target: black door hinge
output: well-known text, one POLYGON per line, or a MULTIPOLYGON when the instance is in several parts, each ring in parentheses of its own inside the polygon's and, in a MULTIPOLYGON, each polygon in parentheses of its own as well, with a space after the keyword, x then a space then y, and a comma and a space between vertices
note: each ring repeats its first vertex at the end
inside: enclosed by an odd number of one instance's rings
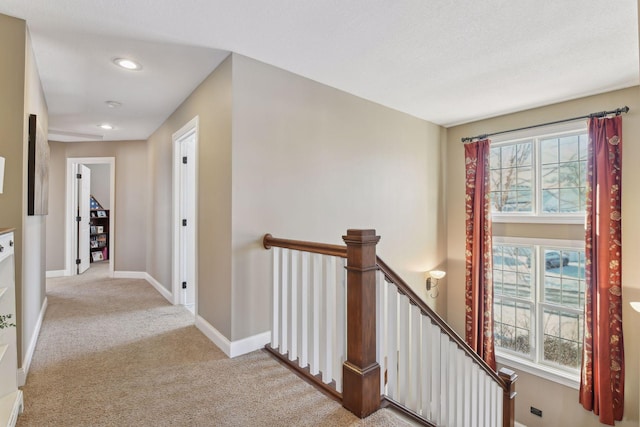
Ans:
POLYGON ((77 175, 76 173, 76 178, 79 179, 83 178, 82 177, 82 174, 78 173, 77 175))
POLYGON ((183 219, 182 221, 182 225, 185 226, 187 226, 187 219, 183 219))
POLYGON ((187 156, 183 156, 182 158, 182 162, 183 164, 187 164, 188 160, 187 161, 187 156))
POLYGON ((76 219, 77 222, 80 222, 81 220, 81 216, 77 216, 76 219))
POLYGON ((187 283, 188 282, 184 281, 182 283, 182 289, 186 289, 187 287, 187 283))
POLYGON ((76 263, 77 265, 81 264, 81 259, 76 259, 76 263))

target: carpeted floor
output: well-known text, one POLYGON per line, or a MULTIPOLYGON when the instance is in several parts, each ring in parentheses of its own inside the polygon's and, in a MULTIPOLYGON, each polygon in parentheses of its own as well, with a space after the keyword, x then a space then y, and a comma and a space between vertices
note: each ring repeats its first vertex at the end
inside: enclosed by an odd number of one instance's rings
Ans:
POLYGON ((48 307, 24 390, 25 410, 18 420, 18 427, 41 426, 409 426, 389 410, 381 410, 364 420, 360 420, 285 368, 263 351, 257 351, 231 360, 193 326, 193 315, 182 307, 169 305, 145 280, 109 279, 104 264, 92 268, 83 275, 70 278, 47 279, 48 307))

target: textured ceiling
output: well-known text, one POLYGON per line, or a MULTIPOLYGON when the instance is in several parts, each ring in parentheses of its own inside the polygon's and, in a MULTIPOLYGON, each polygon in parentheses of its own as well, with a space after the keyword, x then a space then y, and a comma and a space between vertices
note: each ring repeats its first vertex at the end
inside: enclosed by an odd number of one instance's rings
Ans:
POLYGON ((600 0, 520 1, 492 0, 473 2, 458 0, 228 0, 27 0, 2 0, 0 13, 27 19, 49 109, 50 132, 53 139, 86 139, 85 134, 112 139, 146 139, 231 50, 389 107, 446 126, 457 124, 639 84, 638 29, 638 0, 623 0, 607 3, 600 0), (134 57, 145 67, 136 73, 122 71, 109 62, 116 56, 134 57), (124 103, 121 109, 108 109, 105 100, 116 100, 124 103), (95 125, 108 120, 117 128, 106 132, 95 125))

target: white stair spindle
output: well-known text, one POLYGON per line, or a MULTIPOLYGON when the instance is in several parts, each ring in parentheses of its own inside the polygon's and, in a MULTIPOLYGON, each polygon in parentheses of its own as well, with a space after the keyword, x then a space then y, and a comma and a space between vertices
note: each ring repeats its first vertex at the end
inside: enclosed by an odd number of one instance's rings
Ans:
POLYGON ((321 369, 323 382, 328 384, 332 381, 333 367, 333 340, 335 329, 335 301, 336 297, 335 284, 335 257, 323 256, 323 271, 325 295, 324 304, 324 329, 325 331, 324 340, 322 344, 324 353, 323 362, 321 369))
POLYGON ((310 363, 310 371, 311 375, 318 375, 320 368, 320 348, 321 312, 322 307, 321 302, 321 255, 317 254, 313 254, 311 259, 312 291, 312 304, 313 308, 311 313, 312 319, 312 333, 311 340, 310 363))
POLYGON ((309 337, 310 333, 309 329, 310 303, 309 295, 310 283, 310 275, 309 262, 310 254, 304 251, 301 255, 301 296, 300 294, 301 301, 300 305, 301 309, 300 317, 301 321, 300 328, 300 352, 299 365, 302 369, 308 365, 309 353, 309 337))
POLYGON ((421 415, 430 420, 432 416, 431 405, 432 363, 431 339, 433 326, 429 318, 423 316, 421 320, 422 326, 422 340, 421 338, 422 354, 420 375, 422 379, 421 390, 421 415))
POLYGON ((280 326, 280 289, 281 285, 280 274, 280 266, 281 248, 277 247, 273 247, 273 288, 272 305, 273 303, 272 322, 271 347, 276 350, 279 346, 280 326))
POLYGON ((290 333, 289 338, 289 361, 295 361, 298 357, 298 347, 299 309, 298 290, 300 285, 300 281, 298 276, 299 266, 299 251, 293 250, 290 253, 289 267, 290 269, 290 302, 290 318, 289 329, 290 333))
POLYGON ((386 307, 385 288, 386 290, 384 275, 379 269, 376 273, 376 359, 380 367, 380 391, 381 395, 385 395, 385 375, 386 367, 385 358, 386 354, 384 350, 386 349, 385 332, 386 319, 385 318, 386 307))
POLYGON ((388 288, 387 302, 388 304, 388 321, 387 325, 388 349, 387 353, 388 365, 387 372, 388 386, 388 394, 393 400, 397 399, 398 381, 398 306, 398 299, 399 295, 396 289, 395 285, 390 284, 388 288))
POLYGON ((440 397, 441 399, 440 390, 441 383, 440 374, 440 333, 439 328, 435 327, 432 330, 431 345, 432 343, 431 352, 432 356, 431 377, 431 411, 432 415, 431 420, 437 424, 441 424, 440 407, 440 397))
POLYGON ((281 344, 279 350, 281 354, 287 353, 289 349, 288 345, 289 325, 289 289, 290 285, 289 266, 289 249, 282 249, 281 266, 281 284, 282 282, 281 291, 281 332, 280 336, 281 340, 281 344))
POLYGON ((448 379, 449 383, 447 399, 448 401, 448 413, 447 418, 450 425, 456 425, 457 421, 457 416, 456 412, 458 403, 456 399, 457 387, 457 358, 459 357, 458 348, 455 342, 449 341, 449 357, 450 359, 448 365, 448 379))
POLYGON ((440 379, 441 385, 440 418, 440 422, 444 425, 450 425, 448 421, 448 406, 450 403, 448 399, 448 388, 449 384, 448 371, 448 366, 450 362, 449 355, 449 338, 447 334, 441 332, 440 336, 441 346, 440 371, 441 378, 440 379))
POLYGON ((342 367, 343 363, 346 359, 346 268, 346 259, 334 257, 336 267, 335 268, 336 294, 335 305, 336 309, 335 322, 336 320, 335 330, 333 366, 333 378, 335 382, 335 387, 338 392, 342 393, 342 367))
POLYGON ((421 311, 416 305, 410 304, 410 349, 409 382, 407 385, 409 392, 407 398, 407 407, 414 411, 418 411, 419 407, 421 384, 422 378, 418 375, 421 356, 421 311))
POLYGON ((410 363, 409 356, 409 343, 410 331, 409 327, 410 309, 409 299, 404 295, 400 295, 399 302, 399 329, 398 333, 399 337, 398 358, 398 390, 397 394, 399 403, 406 404, 409 384, 409 367, 410 363))

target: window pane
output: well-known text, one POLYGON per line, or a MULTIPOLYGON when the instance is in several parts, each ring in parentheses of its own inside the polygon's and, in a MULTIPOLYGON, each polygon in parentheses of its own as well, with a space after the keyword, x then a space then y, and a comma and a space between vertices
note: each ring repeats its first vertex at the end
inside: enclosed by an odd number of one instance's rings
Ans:
POLYGON ((558 190, 557 189, 553 190, 543 190, 542 194, 543 212, 546 213, 556 213, 560 211, 559 206, 559 197, 558 190))
POLYGON ((521 246, 493 245, 493 271, 494 293, 507 296, 515 296, 528 299, 533 299, 533 290, 531 270, 532 263, 531 254, 532 252, 531 247, 521 246))
POLYGON ((588 140, 588 135, 586 134, 581 134, 579 137, 579 153, 580 151, 579 159, 582 160, 586 160, 588 156, 588 148, 587 144, 588 140))
POLYGON ((516 167, 516 149, 515 145, 505 146, 501 147, 501 163, 500 167, 503 168, 516 167))
POLYGON ((574 213, 580 211, 580 193, 578 188, 572 188, 568 189, 562 189, 558 190, 560 199, 559 211, 563 213, 574 213))
POLYGON ((554 139, 548 139, 540 141, 541 147, 541 161, 544 166, 544 164, 557 163, 558 161, 558 138, 554 139))
POLYGON ((547 166, 542 166, 542 188, 555 188, 559 187, 559 171, 557 165, 551 165, 547 166))
POLYGON ((545 264, 543 294, 544 294, 544 302, 579 309, 583 308, 585 299, 584 270, 584 251, 564 251, 552 249, 544 249, 545 264))
POLYGON ((545 308, 543 314, 543 321, 544 347, 543 356, 545 361, 553 362, 566 367, 577 369, 580 367, 581 359, 582 339, 581 332, 582 314, 577 314, 564 312, 560 310, 545 308))
POLYGON ((532 159, 531 153, 532 153, 532 143, 520 143, 516 145, 517 167, 529 166, 531 165, 532 159))
POLYGON ((563 137, 559 139, 559 162, 564 162, 577 161, 579 158, 579 138, 577 135, 571 136, 563 137))
POLYGON ((559 169, 559 186, 564 188, 573 187, 577 187, 581 186, 580 163, 578 162, 572 162, 560 164, 559 169))
POLYGON ((532 305, 525 303, 516 303, 508 300, 496 299, 494 303, 494 322, 495 344, 499 347, 520 353, 530 358, 532 351, 531 341, 533 337, 531 327, 532 323, 532 305))
POLYGON ((517 184, 518 190, 529 189, 532 187, 532 172, 530 167, 525 167, 517 169, 517 184))
POLYGON ((497 148, 491 148, 490 153, 490 168, 493 169, 499 169, 501 166, 500 160, 501 156, 501 150, 498 146, 497 148))

